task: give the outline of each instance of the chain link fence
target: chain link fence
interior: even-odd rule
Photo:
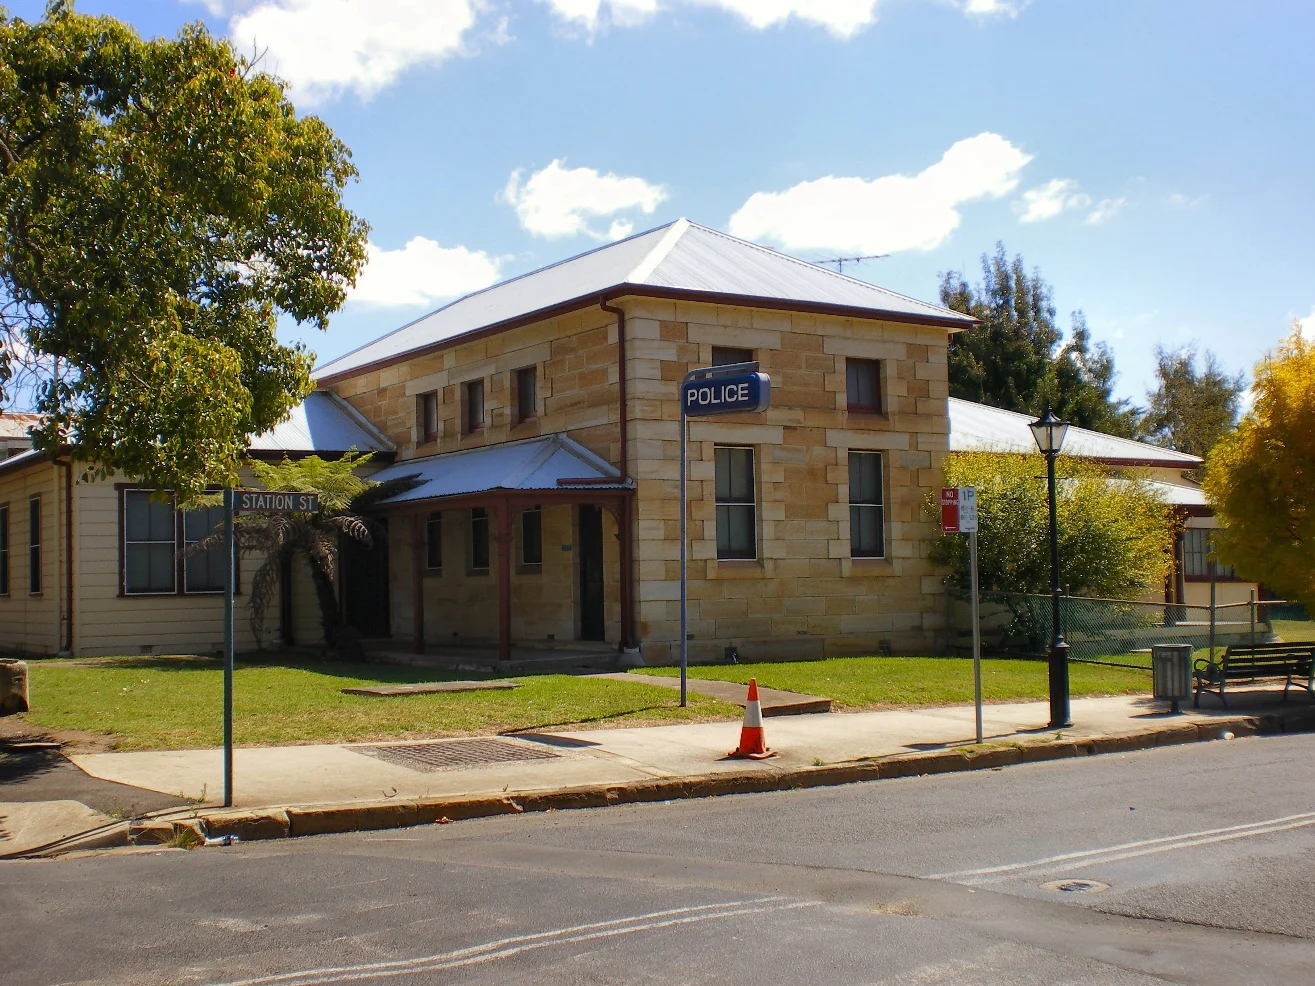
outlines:
[[[1221,648],[1234,643],[1264,642],[1274,636],[1270,620],[1283,601],[1257,601],[1211,605],[1172,604],[1069,596],[1060,596],[1060,628],[1070,648],[1070,659],[1149,668],[1149,649],[1155,643],[1191,643],[1196,649]],[[983,651],[990,653],[1040,657],[1046,654],[1052,635],[1052,600],[1049,595],[1017,593],[983,592],[980,597]],[[949,618],[952,646],[957,651],[971,646],[971,611],[967,597],[951,596]]]

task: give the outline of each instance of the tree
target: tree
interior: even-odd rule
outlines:
[[[1243,417],[1235,430],[1219,439],[1208,457],[1204,485],[1220,527],[1214,538],[1215,550],[1222,563],[1234,566],[1240,576],[1259,581],[1286,597],[1315,606],[1315,421],[1315,343],[1305,338],[1295,324],[1293,333],[1256,366],[1252,409]]]
[[[280,83],[196,23],[175,38],[144,40],[118,19],[81,15],[57,1],[40,22],[28,23],[0,11],[0,404],[28,394],[43,420],[35,444],[51,453],[68,447],[89,478],[118,472],[193,500],[208,483],[232,483],[248,438],[273,426],[307,393],[313,357],[303,345],[280,345],[275,332],[280,315],[323,329],[364,264],[366,225],[343,206],[342,190],[356,175],[347,147],[316,117],[298,118]]]
[[[1229,376],[1222,370],[1214,354],[1207,350],[1198,371],[1196,350],[1190,346],[1173,351],[1156,346],[1156,389],[1148,393],[1148,407],[1142,422],[1145,435],[1158,444],[1204,458],[1222,436],[1233,428],[1236,423],[1241,395],[1246,389],[1245,375]]]
[[[1036,268],[1029,274],[1020,255],[1008,260],[1002,243],[997,243],[994,255],[982,255],[983,282],[974,290],[961,272],[951,271],[941,274],[940,297],[943,305],[978,319],[982,325],[954,335],[948,352],[951,396],[1023,413],[1039,415],[1049,405],[1057,414],[1079,426],[1130,437],[1136,430],[1137,412],[1127,401],[1113,399],[1115,372],[1112,353],[1104,343],[1093,344],[1082,311],[1073,312],[1067,342],[1056,325],[1051,289]]]
[[[1062,455],[1056,461],[1059,482],[1057,504],[1061,584],[1073,594],[1133,599],[1162,585],[1172,567],[1175,526],[1170,508],[1142,480],[1114,477],[1094,463]],[[979,512],[979,577],[982,590],[1021,593],[1050,592],[1049,520],[1045,462],[1042,456],[991,452],[969,452],[947,455],[944,467],[945,486],[976,486]],[[958,585],[968,584],[968,552],[965,538],[935,536],[929,554],[934,563],[949,568]]]
[[[317,514],[243,514],[235,519],[234,535],[239,554],[260,558],[249,587],[252,627],[259,640],[267,611],[280,589],[283,566],[300,555],[306,561],[315,591],[326,651],[340,651],[345,643],[344,622],[336,586],[339,567],[339,541],[346,536],[370,546],[384,531],[364,513],[376,503],[414,487],[416,481],[411,475],[379,484],[359,475],[357,470],[368,462],[371,456],[350,453],[338,460],[325,460],[315,456],[273,464],[252,460],[249,465],[257,481],[266,489],[319,494],[320,510]],[[189,548],[190,552],[210,550],[222,544],[222,535],[214,535]]]

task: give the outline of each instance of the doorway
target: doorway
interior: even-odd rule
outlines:
[[[580,593],[580,640],[605,641],[604,580],[602,522],[602,508],[582,504],[578,509],[578,537]]]
[[[373,543],[369,546],[353,538],[344,537],[340,539],[341,600],[345,622],[365,637],[388,637],[391,633],[389,606],[389,562],[387,519],[372,520]]]

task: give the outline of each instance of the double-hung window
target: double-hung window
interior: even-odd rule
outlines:
[[[29,594],[40,594],[42,590],[42,580],[41,525],[42,521],[41,498],[38,494],[29,498]]]
[[[438,438],[439,426],[438,403],[438,395],[435,390],[417,395],[417,428],[419,441],[423,444],[435,442]]]
[[[719,366],[749,363],[754,361],[753,350],[746,348],[713,345],[712,350],[712,366]]]
[[[517,423],[525,423],[534,419],[537,415],[537,367],[531,366],[515,370],[516,396],[516,417]]]
[[[542,566],[542,513],[540,505],[521,511],[521,565],[537,567]]]
[[[474,380],[466,383],[465,388],[466,434],[474,434],[483,430],[485,426],[484,380]]]
[[[221,545],[214,544],[201,551],[195,551],[184,555],[183,565],[184,575],[184,591],[191,593],[224,591],[226,587],[225,552]],[[189,549],[196,544],[223,530],[223,506],[211,506],[197,508],[183,512],[182,519],[184,548]]]
[[[717,557],[721,559],[756,559],[756,509],[754,471],[754,449],[746,447],[715,447],[715,478]]]
[[[124,490],[123,499],[124,592],[128,595],[149,594],[171,594],[177,592],[176,535],[175,509],[172,494],[158,500],[151,490]]]
[[[426,524],[426,566],[428,570],[435,572],[441,572],[443,555],[442,540],[442,512],[429,513]]]
[[[1214,564],[1214,576],[1221,580],[1231,580],[1236,577],[1234,569],[1230,566],[1222,565],[1210,557],[1213,547],[1208,529],[1196,528],[1189,528],[1182,531],[1183,575],[1189,579],[1207,579],[1211,577],[1211,565]]]
[[[0,596],[8,596],[10,592],[10,573],[9,550],[10,546],[9,531],[9,504],[0,505]]]
[[[489,556],[490,540],[489,517],[486,509],[477,507],[471,509],[470,546],[470,569],[474,572],[487,573],[490,566]]]
[[[883,480],[882,455],[878,452],[849,452],[849,483],[851,558],[881,558],[885,557]]]
[[[879,360],[846,358],[846,380],[847,410],[852,412],[869,413],[878,413],[882,411],[881,400],[880,371],[881,365]]]

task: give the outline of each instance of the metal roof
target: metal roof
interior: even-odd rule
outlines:
[[[394,452],[395,445],[350,404],[332,392],[321,390],[310,393],[303,402],[294,408],[286,420],[251,440],[249,450],[255,452],[318,453],[344,453],[354,448],[361,452]]]
[[[556,490],[562,488],[558,480],[572,480],[568,488],[628,488],[620,479],[619,470],[563,433],[407,460],[393,464],[371,475],[371,479],[379,482],[414,475],[422,482],[414,488],[381,502],[390,504],[503,490],[512,491]]]
[[[419,319],[317,368],[316,375],[323,379],[355,370],[458,336],[574,303],[591,304],[604,294],[644,293],[720,295],[729,303],[749,299],[782,304],[825,306],[966,328],[976,323],[971,317],[931,304],[922,302],[735,237],[680,219],[463,297]]]
[[[30,430],[39,426],[41,418],[39,414],[24,412],[1,412],[0,417],[0,439],[17,439],[30,440]]]
[[[1037,447],[1029,426],[1031,416],[955,398],[949,398],[950,451],[976,451],[1035,452]],[[1183,469],[1197,469],[1204,462],[1200,458],[1170,449],[1077,427],[1070,425],[1062,451],[1066,454],[1105,461]]]

